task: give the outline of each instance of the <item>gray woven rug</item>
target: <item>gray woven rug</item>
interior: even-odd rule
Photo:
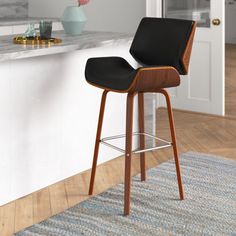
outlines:
[[[123,183],[70,209],[39,224],[36,224],[29,228],[15,235],[20,236],[69,236],[92,235],[106,236],[107,235],[130,235],[134,236],[165,235],[217,235],[221,236],[226,235],[236,235],[236,162],[209,155],[196,153],[186,153],[181,156],[181,162],[186,200],[182,201],[178,200],[178,191],[176,179],[174,162],[170,161],[148,171],[148,178],[147,182],[139,182],[139,176],[133,177],[132,196],[132,215],[129,217],[122,217],[123,207]]]

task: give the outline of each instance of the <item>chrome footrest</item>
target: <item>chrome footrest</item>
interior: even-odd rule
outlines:
[[[166,144],[165,145],[157,146],[141,150],[133,150],[132,153],[134,154],[138,154],[146,152],[151,151],[157,150],[165,148],[172,147],[172,142],[167,141],[163,139],[156,137],[150,134],[144,133],[135,132],[134,134],[133,132],[133,136],[138,136],[143,135],[151,138],[162,142]],[[126,135],[124,134],[122,135],[118,135],[104,138],[100,140],[100,144],[101,143],[111,148],[124,154],[125,154],[125,150],[109,143],[107,141],[115,140],[116,139],[120,139],[126,137]]]

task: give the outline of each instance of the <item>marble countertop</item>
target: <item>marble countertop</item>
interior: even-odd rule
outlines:
[[[132,41],[133,35],[124,33],[101,32],[89,31],[84,31],[81,35],[77,36],[69,36],[64,33],[64,31],[57,31],[53,33],[53,37],[62,39],[62,43],[57,45],[49,46],[39,46],[19,45],[13,44],[12,40],[15,35],[7,36],[0,36],[0,62],[34,57],[48,55],[63,53],[70,52],[77,50],[96,48],[106,46],[116,46],[125,43],[129,43]]]
[[[37,23],[41,20],[43,19],[44,20],[49,20],[55,22],[59,22],[60,20],[56,18],[44,18],[32,17],[29,17],[25,18],[0,18],[0,27],[3,26],[9,26],[24,25],[30,23]]]

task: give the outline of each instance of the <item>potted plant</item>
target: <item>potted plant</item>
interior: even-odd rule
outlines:
[[[65,10],[62,17],[61,21],[64,29],[67,34],[72,35],[78,35],[81,33],[85,26],[87,21],[87,19],[84,13],[83,8],[82,6],[87,4],[90,0],[77,0],[78,4],[78,6],[68,6]]]

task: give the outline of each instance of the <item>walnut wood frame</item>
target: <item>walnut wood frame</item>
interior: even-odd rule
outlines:
[[[141,133],[145,131],[144,128],[144,92],[139,92],[139,93],[128,93],[127,97],[126,118],[126,137],[125,160],[125,177],[124,184],[125,182],[124,206],[124,215],[126,216],[130,214],[130,201],[131,179],[131,171],[132,149],[132,144],[133,122],[133,117],[134,97],[138,94],[139,112],[139,128]],[[181,173],[177,148],[177,145],[175,129],[173,116],[170,98],[168,93],[165,89],[160,89],[155,93],[160,93],[164,95],[166,99],[167,105],[172,142],[173,149],[175,161],[179,192],[180,200],[184,200],[184,193],[182,184]],[[97,164],[99,148],[100,144],[102,127],[105,108],[106,99],[108,91],[104,90],[102,97],[100,110],[96,140],[95,145],[93,162],[90,183],[89,191],[89,195],[93,195],[94,184]],[[141,181],[146,181],[145,153],[140,153],[140,161],[141,177]],[[141,134],[140,139],[140,148],[144,149],[145,144],[144,136],[143,138]]]
[[[192,28],[187,44],[187,45],[184,52],[181,60],[182,62],[185,73],[186,74],[188,74],[188,72],[190,61],[192,49],[193,45],[194,37],[196,30],[197,24],[198,23],[194,22]]]
[[[139,112],[139,125],[140,133],[145,133],[144,120],[144,93],[149,92],[160,93],[164,95],[166,100],[169,120],[170,129],[176,169],[180,200],[184,200],[184,194],[181,176],[181,172],[180,168],[175,129],[170,97],[168,93],[164,88],[180,86],[180,76],[178,72],[174,67],[166,66],[162,66],[160,67],[156,67],[140,68],[137,73],[130,87],[126,90],[115,90],[99,86],[95,84],[91,85],[104,89],[102,97],[98,125],[92,169],[89,191],[89,195],[93,194],[95,176],[100,142],[101,140],[101,133],[105,108],[107,93],[112,92],[127,93],[126,122],[126,137],[125,160],[125,181],[124,185],[125,190],[124,199],[124,215],[126,216],[130,214],[130,201],[131,179],[131,170],[132,148],[133,115],[134,99],[135,95],[138,94]],[[193,42],[196,27],[196,23],[194,23],[183,55],[181,59],[185,73],[187,74],[188,72],[189,65]],[[145,154],[141,152],[140,157],[141,181],[146,181]],[[140,141],[140,148],[145,149],[145,140],[141,134]]]

